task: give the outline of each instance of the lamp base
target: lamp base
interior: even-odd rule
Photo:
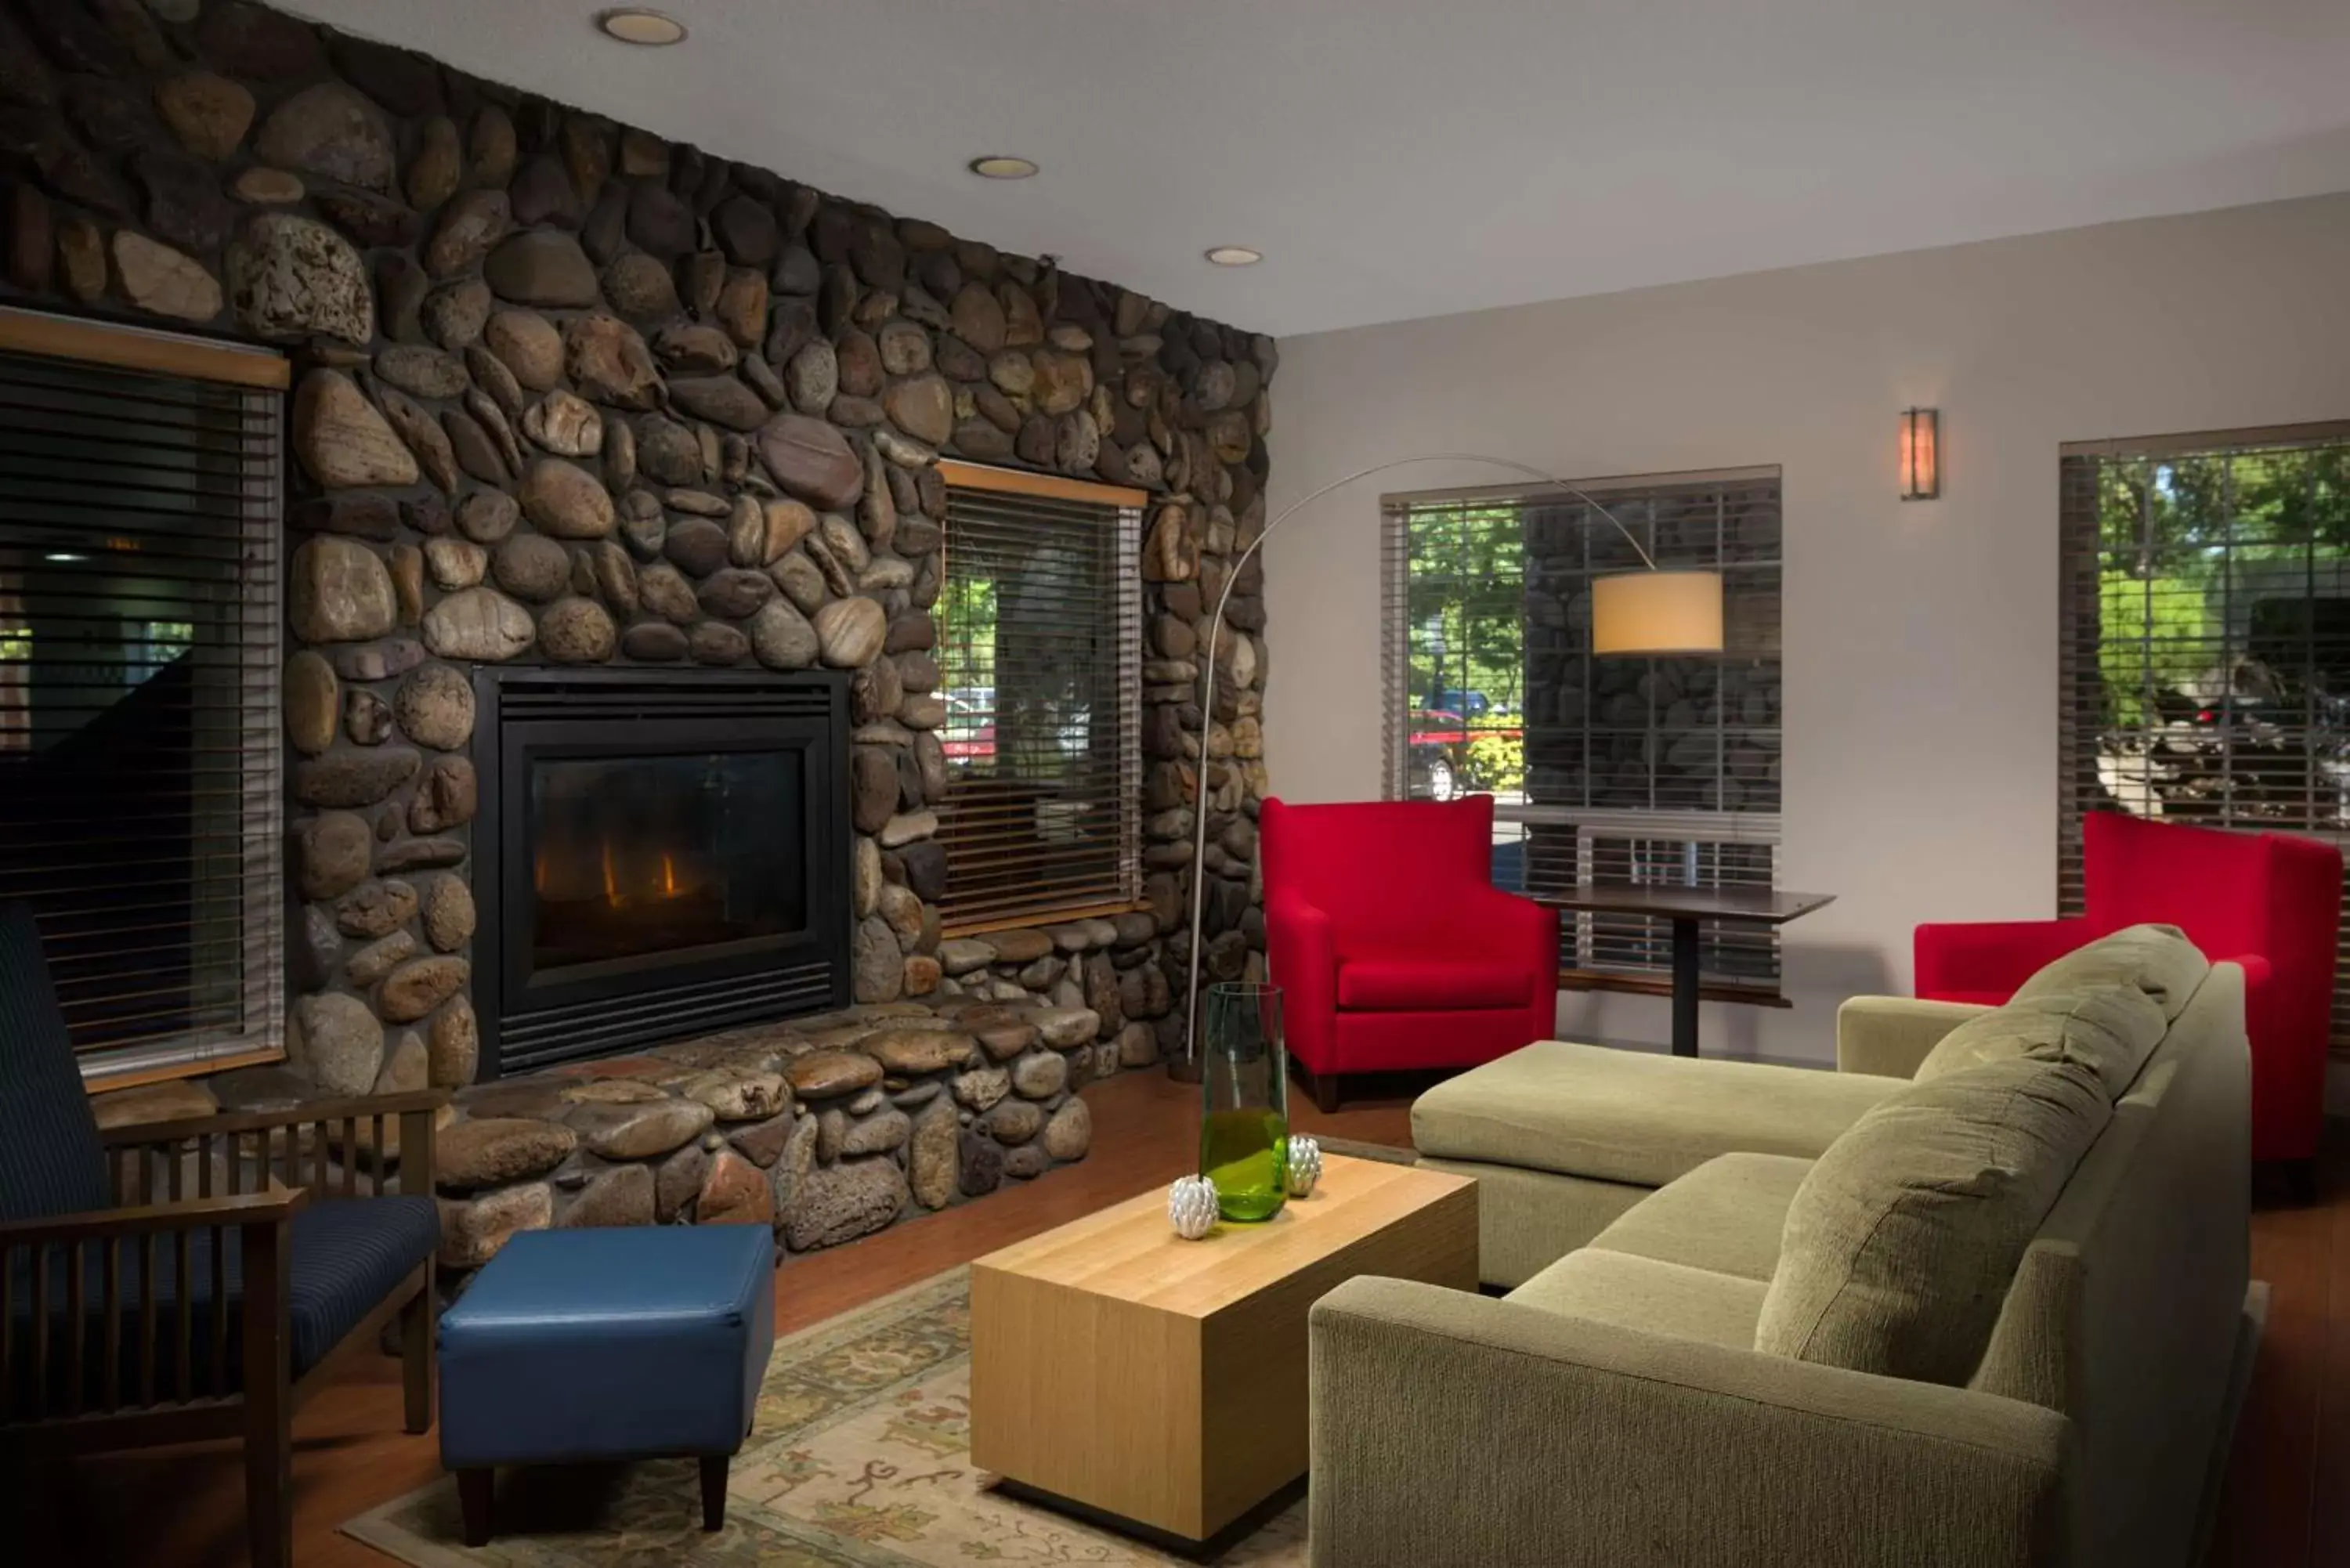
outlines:
[[[1185,1054],[1169,1056],[1164,1064],[1167,1075],[1173,1082],[1193,1085],[1201,1083],[1203,1077],[1201,1064],[1196,1055]]]

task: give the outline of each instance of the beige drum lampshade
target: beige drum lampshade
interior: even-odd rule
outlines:
[[[1705,570],[1638,570],[1596,577],[1593,583],[1592,617],[1593,651],[1601,656],[1720,653],[1723,646],[1722,582],[1719,572]]]

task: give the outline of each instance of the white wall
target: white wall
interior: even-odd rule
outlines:
[[[1419,452],[1469,450],[1526,462],[1571,478],[1767,463],[1783,468],[1785,746],[1783,885],[1838,895],[1836,904],[1787,929],[1788,1012],[1708,1006],[1707,1050],[1818,1061],[1831,1056],[1835,1004],[1855,992],[1908,990],[1910,929],[1921,920],[2041,917],[2054,912],[2056,815],[2058,445],[2067,441],[2350,418],[2350,194],[2089,229],[1286,339],[1276,382],[1272,511],[1354,468]],[[1378,494],[1511,479],[1494,470],[1429,463],[1357,483],[1307,507],[1268,541],[1268,760],[1275,793],[1294,802],[1373,798],[1380,788]],[[1896,499],[1896,415],[1910,403],[1941,410],[1943,499],[1906,504]],[[1641,997],[1565,997],[1562,1032],[1583,1037],[1659,1042],[1669,1031],[1663,1003]]]

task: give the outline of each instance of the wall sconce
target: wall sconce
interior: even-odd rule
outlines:
[[[1912,407],[1901,414],[1900,459],[1901,500],[1909,501],[1939,498],[1939,410]]]

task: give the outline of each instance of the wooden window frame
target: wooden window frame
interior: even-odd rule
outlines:
[[[1152,496],[1145,490],[959,460],[941,459],[937,465],[950,490],[1074,503],[1115,509],[1137,548],[1119,566],[1120,618],[1130,609],[1135,647],[1126,651],[1135,669],[1130,691],[1122,691],[1120,774],[1136,798],[1120,803],[1127,818],[1118,857],[1124,896],[1081,904],[1039,903],[1035,908],[995,909],[945,920],[941,932],[951,937],[1054,925],[1088,918],[1105,918],[1150,908],[1141,892],[1139,727],[1141,714],[1140,640],[1144,636],[1139,575],[1139,521]],[[944,531],[941,572],[942,587],[955,544],[951,524]],[[953,870],[950,862],[949,885],[951,892]]]
[[[21,307],[0,306],[0,351],[281,395],[291,387],[290,364],[278,351],[126,323],[101,322]],[[137,1057],[129,1048],[120,1059],[78,1057],[86,1092],[94,1095],[285,1061],[290,980],[282,930],[276,945],[270,997],[264,999],[258,1030],[265,1043],[248,1048],[203,1052],[180,1059]],[[268,805],[267,840],[281,848],[262,875],[275,885],[260,897],[282,908],[285,893],[283,788]],[[266,524],[282,548],[284,538],[284,464],[282,452],[266,504]],[[278,688],[274,666],[282,663],[283,628],[273,600],[270,701]],[[283,721],[273,708],[267,726],[282,757]]]

